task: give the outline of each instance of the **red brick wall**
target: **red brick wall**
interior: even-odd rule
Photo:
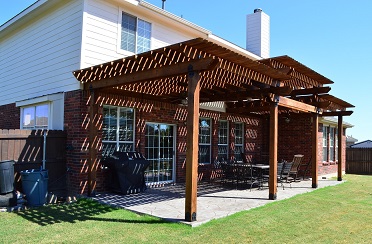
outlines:
[[[15,106],[17,105],[14,103],[11,104],[9,104],[0,106],[0,129],[19,129],[20,127],[20,108]]]
[[[102,105],[109,105],[127,107],[132,107],[136,109],[136,125],[135,150],[145,154],[145,126],[146,122],[151,122],[173,124],[177,126],[176,145],[176,178],[177,182],[185,182],[186,135],[186,108],[173,104],[149,101],[142,99],[128,98],[116,95],[99,94],[97,103],[101,106],[98,113],[100,117],[102,114]],[[80,91],[66,92],[65,99],[65,129],[68,135],[67,142],[67,153],[68,181],[70,192],[74,193],[83,194],[87,194],[88,166],[89,150],[88,152],[89,131],[88,120],[89,116],[88,95],[84,92]],[[249,158],[256,159],[260,157],[260,151],[262,147],[262,130],[261,119],[229,115],[218,112],[205,111],[200,110],[200,117],[212,118],[212,161],[217,157],[218,125],[218,120],[222,119],[231,121],[229,123],[230,132],[234,130],[234,122],[244,122],[245,136],[245,150]],[[97,174],[96,191],[100,192],[107,189],[106,178],[106,172],[102,170],[98,160],[97,169]],[[199,180],[209,180],[211,177],[211,168],[214,164],[199,166]],[[234,149],[234,139],[231,135],[230,142],[230,148]]]

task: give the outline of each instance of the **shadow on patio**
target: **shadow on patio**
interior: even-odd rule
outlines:
[[[269,192],[267,187],[261,190],[254,188],[250,191],[249,188],[228,188],[216,183],[199,182],[198,187],[197,221],[193,222],[187,222],[184,220],[185,216],[185,184],[177,184],[167,185],[163,187],[147,189],[144,193],[129,195],[121,195],[113,193],[106,193],[100,194],[91,198],[102,203],[136,212],[142,214],[146,214],[158,217],[167,221],[184,223],[196,226],[207,222],[213,219],[221,218],[242,211],[247,210],[264,205],[271,202],[268,198]],[[284,189],[278,186],[278,196],[277,200],[282,200],[300,194],[316,190],[310,186],[312,181],[307,180],[293,183],[291,188],[287,183]],[[342,182],[332,180],[320,180],[318,188],[335,185]]]

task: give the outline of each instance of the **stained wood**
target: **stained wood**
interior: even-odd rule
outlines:
[[[339,115],[338,118],[338,155],[338,181],[342,181],[342,167],[344,163],[344,158],[342,145],[343,125],[342,127],[343,121],[343,116]]]
[[[316,113],[313,114],[312,131],[312,158],[311,156],[312,164],[311,170],[312,180],[312,188],[317,188],[318,186],[318,140],[318,114]]]
[[[310,112],[314,113],[318,111],[317,110],[315,106],[309,105],[292,99],[284,97],[280,97],[279,100],[279,106],[281,106],[297,110],[298,111],[306,112]]]
[[[270,166],[269,173],[269,199],[274,201],[277,197],[277,160],[278,138],[278,106],[275,102],[270,105],[270,132],[269,153],[269,162]]]
[[[186,186],[185,209],[185,220],[190,222],[192,221],[196,221],[197,207],[197,185],[198,177],[197,179],[198,171],[198,146],[199,124],[199,96],[200,90],[199,73],[195,71],[190,73],[188,79],[189,79],[188,88],[187,129],[187,140],[186,163]]]

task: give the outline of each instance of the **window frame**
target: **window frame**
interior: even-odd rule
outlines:
[[[50,129],[51,125],[51,103],[49,102],[43,102],[45,103],[41,103],[24,106],[21,107],[21,111],[20,126],[21,129],[30,130],[46,129]],[[36,123],[37,119],[37,107],[41,107],[42,106],[47,106],[47,124],[45,125],[37,125]],[[33,115],[35,123],[33,126],[26,126],[24,125],[25,121],[25,110],[32,108],[33,108]]]
[[[323,148],[322,146],[323,150],[323,162],[328,162],[329,156],[328,158],[329,154],[329,140],[328,142],[329,135],[328,137],[329,133],[329,126],[323,125]]]
[[[117,52],[121,54],[123,54],[127,56],[131,56],[135,54],[139,54],[138,49],[138,26],[139,20],[149,24],[150,28],[150,38],[149,36],[150,45],[149,50],[147,50],[140,52],[140,53],[152,50],[152,42],[153,26],[152,22],[149,21],[143,18],[138,17],[130,13],[125,11],[122,9],[119,10],[118,30],[118,35]],[[124,14],[130,17],[136,18],[135,19],[136,26],[135,33],[135,51],[133,52],[122,48],[122,26],[123,16]]]
[[[218,160],[228,160],[229,152],[229,121],[227,120],[220,120],[218,126],[219,124],[218,131]],[[222,143],[221,140],[222,138],[226,138],[226,143]],[[220,150],[220,149],[225,148],[225,153],[221,153]],[[222,123],[226,124],[226,127],[222,127]],[[222,134],[221,132],[222,129]],[[226,136],[225,134],[226,132]]]
[[[235,122],[234,125],[234,156],[237,161],[242,161],[241,155],[242,151],[244,154],[244,141],[245,137],[244,124],[243,122]],[[241,131],[241,135],[238,137],[237,135],[237,131]],[[240,138],[241,139],[241,143],[239,143],[237,142],[237,138]],[[240,126],[241,124],[241,129],[237,130],[237,126]],[[241,150],[237,151],[238,146]]]
[[[108,153],[107,154],[105,149],[104,144],[108,145],[109,144],[115,144],[114,151],[120,151],[121,147],[121,145],[131,145],[131,151],[134,151],[135,143],[136,121],[136,113],[134,108],[109,105],[103,105],[103,108],[116,109],[116,115],[115,132],[115,140],[104,140],[105,136],[104,134],[106,130],[104,129],[105,117],[104,109],[102,117],[103,117],[102,126],[102,154],[104,157],[109,155],[112,151],[110,149]],[[132,136],[132,140],[120,140],[120,115],[123,109],[125,111],[128,110],[132,110],[133,112]]]
[[[212,138],[212,119],[210,118],[199,118],[199,126],[198,145],[198,163],[201,164],[211,164],[211,156]],[[206,140],[202,140],[202,136],[203,136],[201,133],[203,131],[202,122],[204,120],[209,121],[209,134],[205,134],[204,136],[210,138],[209,139],[209,142],[203,142]],[[202,162],[201,151],[202,151],[201,148],[208,148],[208,151],[207,156],[209,153],[209,158],[207,158],[205,162]]]

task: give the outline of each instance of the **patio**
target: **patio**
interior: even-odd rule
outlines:
[[[264,205],[271,202],[267,197],[269,189],[266,187],[262,190],[253,187],[252,191],[246,188],[242,189],[227,188],[218,183],[199,182],[198,187],[198,198],[197,196],[198,215],[196,221],[191,222],[185,221],[185,215],[184,211],[185,201],[185,184],[175,184],[157,188],[149,188],[144,193],[129,195],[120,195],[113,193],[106,193],[98,194],[91,198],[101,203],[110,205],[114,207],[122,208],[142,214],[146,214],[158,217],[167,221],[183,223],[195,227],[208,222],[212,220],[228,216],[241,211],[247,210]],[[289,198],[299,194],[310,192],[316,189],[311,187],[311,179],[298,182],[293,182],[291,189],[287,183],[284,190],[278,186],[277,190],[279,194],[277,200],[281,200]],[[323,176],[318,181],[318,188],[337,185],[343,182],[341,181],[333,180]]]

